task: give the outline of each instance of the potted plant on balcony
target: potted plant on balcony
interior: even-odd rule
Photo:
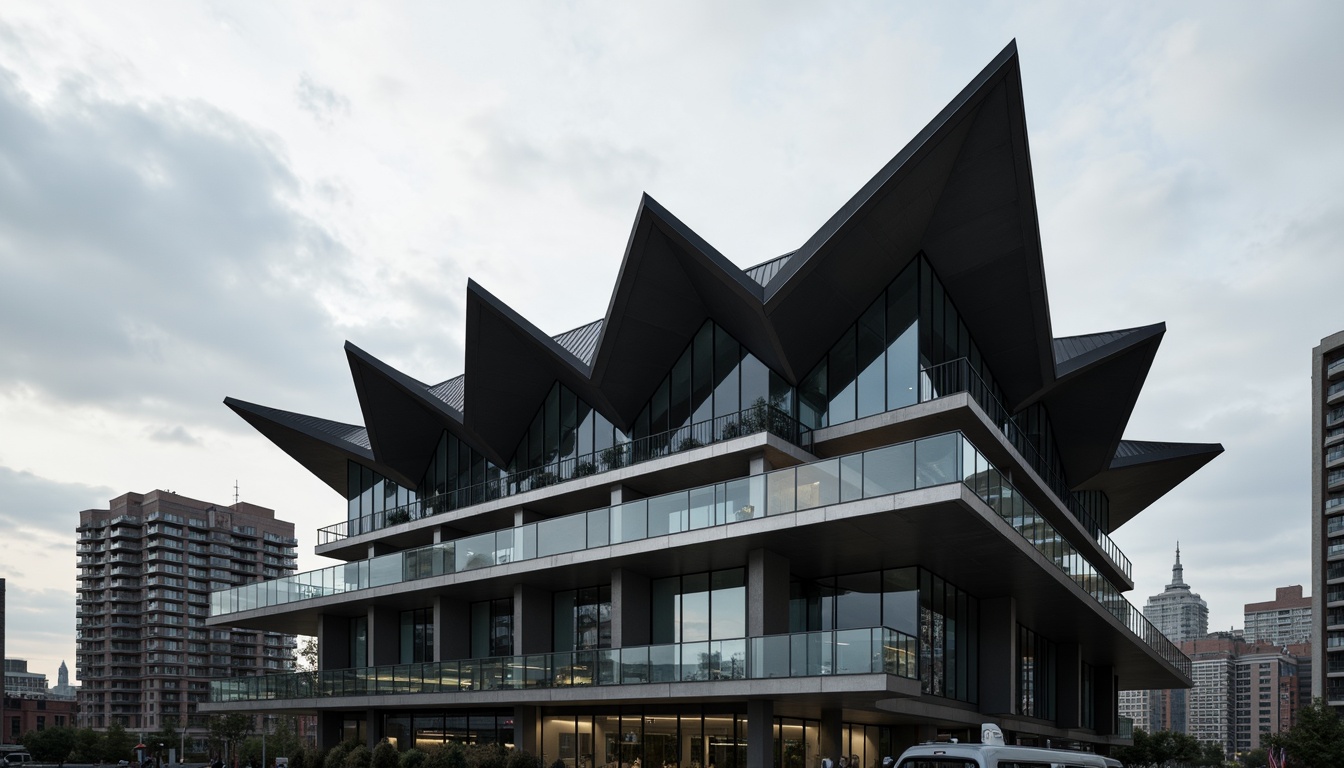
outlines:
[[[606,466],[608,470],[620,468],[626,465],[628,454],[624,445],[614,445],[603,450],[600,455],[602,464]]]
[[[409,522],[411,518],[409,510],[404,509],[397,509],[386,514],[386,521],[387,525],[395,525]]]
[[[575,465],[574,472],[574,477],[584,477],[596,474],[597,468],[593,462],[589,461],[580,461]]]

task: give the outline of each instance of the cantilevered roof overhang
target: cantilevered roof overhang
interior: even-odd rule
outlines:
[[[348,461],[356,461],[400,482],[409,480],[378,460],[372,452],[365,428],[254,404],[226,397],[224,403],[261,433],[329,486],[344,496],[348,489]]]
[[[1111,530],[1118,528],[1224,451],[1221,444],[1205,444],[1158,442],[1122,441],[1108,469],[1091,478],[1080,486],[1078,490],[1100,490],[1105,492],[1109,500]]]
[[[1052,340],[1016,45],[1011,42],[959,95],[799,249],[748,272],[738,268],[648,195],[642,197],[606,314],[602,320],[552,338],[473,281],[468,283],[465,376],[430,387],[391,368],[350,344],[347,349],[368,428],[365,463],[410,486],[421,476],[433,443],[447,428],[499,466],[505,466],[552,384],[559,381],[625,432],[706,319],[712,319],[790,383],[796,385],[882,291],[921,252],[927,257],[989,365],[1011,412],[1038,400],[1048,406],[1070,483],[1077,489],[1112,488],[1112,519],[1124,521],[1197,469],[1222,447],[1205,445],[1193,453],[1131,461],[1116,452],[1162,333],[1162,325]],[[296,428],[305,417],[289,413],[275,422],[254,406],[245,417],[333,488],[333,451],[345,450],[329,431]]]

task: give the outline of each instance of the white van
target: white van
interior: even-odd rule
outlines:
[[[1116,759],[1078,751],[1005,745],[1002,731],[995,723],[982,724],[982,744],[944,743],[925,743],[905,750],[896,764],[896,768],[1121,768],[1122,764]]]

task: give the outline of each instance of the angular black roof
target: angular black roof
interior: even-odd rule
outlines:
[[[347,352],[367,427],[367,447],[394,480],[420,478],[441,431],[453,431],[501,467],[517,445],[545,394],[558,380],[620,428],[627,431],[652,392],[704,322],[710,318],[795,386],[913,258],[923,253],[948,291],[1013,410],[1038,401],[1049,408],[1068,476],[1081,487],[1114,487],[1112,519],[1126,520],[1212,457],[1221,446],[1188,446],[1174,452],[1150,452],[1140,461],[1118,456],[1121,438],[1165,328],[1161,325],[1052,339],[1016,47],[1012,42],[908,144],[797,250],[743,271],[646,194],[641,199],[605,317],[551,337],[472,280],[467,285],[465,375],[430,386],[399,372],[348,343]],[[312,471],[325,473],[332,444],[327,430],[291,430],[295,415],[227,402],[266,434]],[[1143,490],[1126,493],[1108,479],[1141,477]],[[297,447],[298,434],[308,435],[312,450]]]

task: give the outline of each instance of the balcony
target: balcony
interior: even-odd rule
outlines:
[[[1340,358],[1328,364],[1326,370],[1327,378],[1332,379],[1344,373],[1344,358]]]
[[[811,446],[811,431],[783,411],[761,402],[745,410],[645,437],[580,456],[568,458],[539,467],[423,499],[398,507],[321,528],[317,532],[319,546],[433,515],[531,491],[565,482],[662,458],[738,437],[765,432],[781,437],[805,449]]]
[[[1334,405],[1340,402],[1344,402],[1344,381],[1340,381],[1332,384],[1327,388],[1325,396],[1327,405]]]
[[[910,680],[918,680],[918,640],[899,631],[879,627],[673,644],[325,671],[299,672],[211,681],[211,703],[410,694],[456,693],[505,690],[533,690],[685,682],[705,682],[868,674],[887,674]]]
[[[217,618],[235,613],[548,556],[580,551],[673,534],[958,482],[963,483],[1050,562],[1169,663],[1188,676],[1191,663],[1061,534],[958,431],[790,468],[421,547],[274,580],[216,591],[211,594],[211,617]]]

